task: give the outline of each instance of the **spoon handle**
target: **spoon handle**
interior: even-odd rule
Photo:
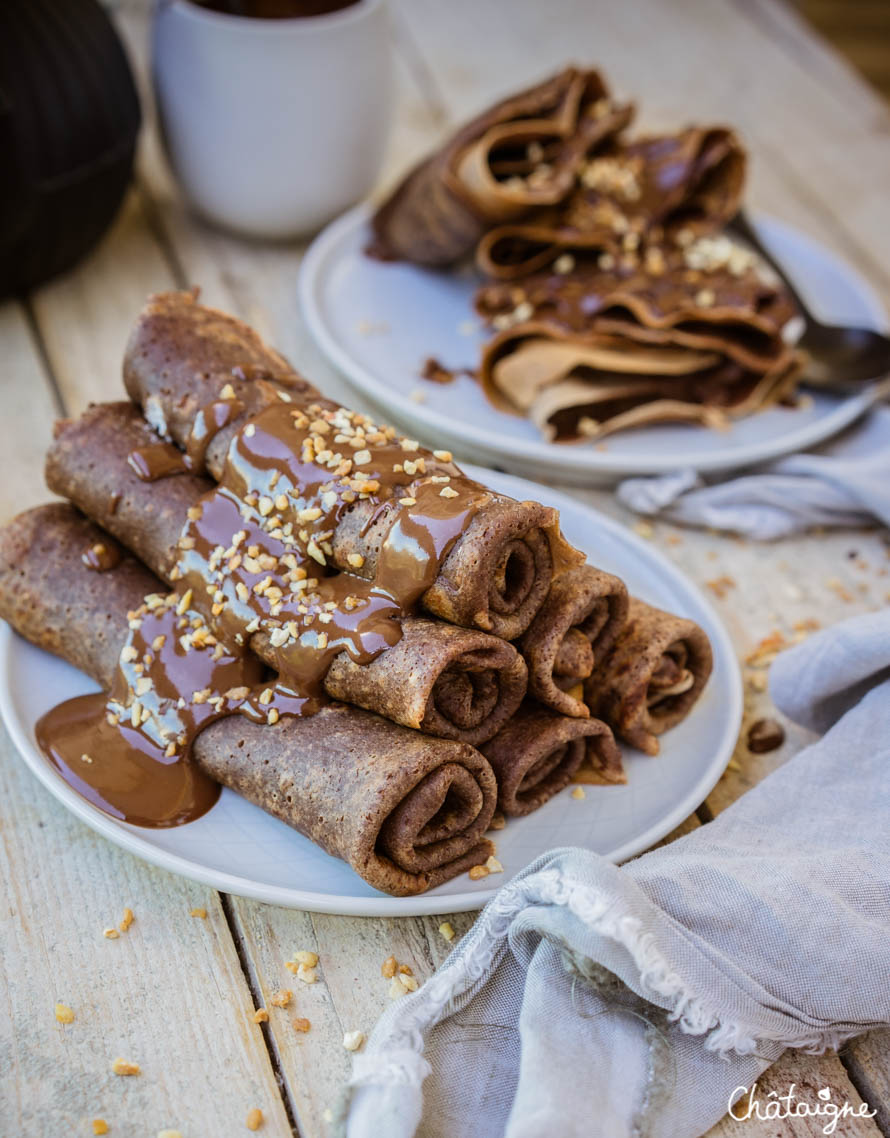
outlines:
[[[796,304],[800,313],[808,324],[816,322],[811,312],[787,273],[764,244],[744,211],[740,209],[728,225],[729,229],[744,240],[770,267],[780,279]]]

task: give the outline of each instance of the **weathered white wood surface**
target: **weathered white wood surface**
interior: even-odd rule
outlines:
[[[349,1063],[340,1041],[345,1030],[369,1030],[388,998],[379,964],[392,953],[424,980],[449,952],[435,919],[364,920],[295,913],[217,894],[144,866],[75,823],[22,769],[4,735],[2,746],[0,832],[5,905],[0,916],[3,991],[8,1014],[0,1019],[0,1133],[35,1135],[88,1134],[92,1117],[105,1117],[113,1135],[151,1135],[168,1126],[191,1138],[242,1134],[248,1109],[259,1106],[265,1113],[264,1134],[323,1138]],[[394,4],[398,114],[384,185],[468,112],[570,60],[599,62],[618,91],[635,95],[650,126],[721,118],[742,129],[752,149],[752,203],[811,232],[861,268],[890,302],[890,233],[883,206],[890,168],[887,108],[792,13],[771,0],[641,0],[617,6],[601,0],[531,2],[403,0]],[[20,305],[1,306],[4,478],[0,490],[3,516],[42,499],[40,469],[53,415],[120,394],[120,352],[134,314],[149,290],[198,283],[206,299],[246,317],[330,393],[359,402],[313,347],[300,320],[293,288],[302,245],[259,246],[215,232],[191,218],[171,183],[151,124],[142,145],[139,181],[111,232],[87,263]],[[825,624],[890,601],[889,550],[876,532],[813,536],[764,547],[657,525],[651,538],[699,583],[732,579],[716,600],[742,659],[776,631],[791,640],[808,620]],[[879,1033],[848,1046],[842,1057],[787,1054],[761,1081],[766,1092],[796,1082],[804,1095],[830,1084],[834,1099],[858,1102],[857,1089],[880,1112],[876,1121],[846,1122],[837,1133],[862,1138],[890,1132],[890,1041]],[[730,768],[699,813],[705,821],[807,742],[794,728],[780,752],[754,757],[741,742]],[[115,9],[143,83],[147,73],[147,12],[140,0],[123,0]],[[805,1119],[771,1124],[725,1120],[711,1132],[723,1138],[817,1134]],[[319,952],[318,984],[303,986],[284,966],[300,948]],[[137,915],[131,929],[112,942],[100,935],[129,905]],[[771,712],[768,696],[750,687],[746,696],[747,721]],[[142,1075],[127,1079],[109,1073],[116,1055],[141,1063]],[[629,523],[605,492],[577,495]],[[75,1022],[62,1027],[52,1016],[56,1000],[74,1008]],[[287,1009],[270,1006],[281,987],[295,992]],[[270,1010],[266,1028],[251,1023],[254,1007]],[[465,914],[449,918],[460,936],[473,920]],[[207,921],[188,916],[194,906],[207,908]],[[295,1017],[311,1021],[308,1033],[293,1028]]]

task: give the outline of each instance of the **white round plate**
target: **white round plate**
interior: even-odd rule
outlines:
[[[691,466],[700,471],[730,470],[816,445],[850,424],[870,406],[873,397],[865,392],[849,398],[827,393],[812,393],[812,402],[797,408],[775,408],[739,421],[724,433],[684,424],[668,424],[621,432],[598,443],[556,444],[544,441],[531,421],[494,408],[474,379],[463,374],[444,386],[421,379],[420,370],[430,356],[452,370],[476,367],[485,337],[473,313],[472,298],[480,279],[468,267],[448,273],[370,259],[362,252],[369,241],[369,206],[361,205],[344,214],[318,236],[302,260],[298,296],[304,317],[317,345],[351,383],[409,433],[451,448],[457,455],[539,479],[584,486],[608,483],[629,475],[665,472]],[[836,322],[882,327],[887,323],[884,307],[870,286],[853,270],[824,247],[789,226],[763,218],[757,226],[781,263],[788,267],[818,315]]]
[[[468,472],[500,491],[520,499],[535,498],[559,508],[565,536],[597,565],[623,577],[632,593],[699,622],[710,637],[715,657],[714,674],[690,718],[663,738],[661,755],[654,759],[624,746],[628,783],[620,787],[587,786],[585,800],[574,800],[566,790],[531,816],[511,821],[495,837],[505,874],[472,883],[465,874],[419,897],[393,898],[374,890],[341,861],[330,856],[295,831],[225,788],[214,808],[195,822],[173,829],[152,830],[123,823],[99,811],[68,786],[45,759],[34,742],[34,724],[45,711],[62,700],[96,688],[82,673],[21,639],[0,621],[0,713],[27,765],[58,800],[91,827],[124,848],[150,862],[223,891],[289,907],[338,914],[385,916],[434,914],[480,908],[504,882],[547,849],[568,844],[589,848],[616,862],[641,852],[666,835],[694,811],[714,786],[731,755],[741,723],[741,678],[735,654],[719,619],[699,591],[653,547],[614,522],[570,498],[510,476],[468,467]]]

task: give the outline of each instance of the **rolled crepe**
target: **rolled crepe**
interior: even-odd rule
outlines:
[[[583,762],[588,761],[602,782],[621,783],[626,781],[619,749],[608,726],[596,718],[568,717],[528,701],[494,738],[481,748],[494,769],[498,784],[498,807],[508,816],[527,815],[540,807],[568,784]]]
[[[518,643],[528,665],[530,694],[542,704],[564,715],[587,718],[589,710],[581,697],[581,686],[607,652],[618,635],[627,617],[628,599],[626,587],[619,578],[590,566],[583,566],[568,572],[555,580],[547,599],[529,628]]]
[[[479,490],[471,517],[442,559],[436,579],[420,598],[420,606],[429,614],[458,625],[478,628],[512,640],[523,632],[547,595],[553,576],[584,559],[560,537],[557,511],[533,502],[519,502],[463,480],[459,469],[438,452],[428,452],[412,442],[403,457],[424,461],[426,470]],[[191,293],[166,293],[150,298],[130,337],[124,361],[125,384],[132,399],[142,407],[148,421],[181,448],[188,450],[206,407],[215,406],[232,384],[239,404],[251,401],[254,378],[243,379],[242,346],[247,343],[253,358],[256,352],[255,334],[236,319],[200,306]],[[330,543],[333,566],[373,580],[382,543],[401,513],[398,501],[392,497],[380,503],[372,499],[356,501],[340,518]],[[203,454],[207,472],[216,480],[222,476],[228,449],[243,421],[234,418],[216,433]],[[261,380],[267,398],[275,400],[274,385]],[[318,397],[317,407],[330,408],[337,406]],[[291,399],[296,387],[283,391]]]
[[[577,187],[558,205],[497,226],[483,236],[476,252],[477,265],[488,276],[509,280],[540,269],[562,253],[581,251],[618,255],[643,243],[671,241],[679,234],[688,239],[721,229],[737,212],[744,183],[746,157],[733,131],[721,127],[703,128],[692,127],[675,134],[612,142],[579,166]]]
[[[373,218],[374,240],[369,252],[382,259],[411,261],[423,265],[445,266],[470,253],[486,229],[499,222],[560,201],[573,187],[577,169],[586,156],[622,130],[632,118],[633,108],[614,106],[598,73],[568,68],[541,84],[504,100],[461,128],[440,150],[413,169],[389,196]]]
[[[284,718],[272,726],[232,716],[212,722],[195,739],[191,759],[201,771],[300,831],[331,854],[344,860],[373,887],[394,895],[418,894],[485,860],[493,848],[484,835],[495,807],[496,783],[489,764],[479,752],[467,744],[430,738],[353,707],[333,704],[308,717]],[[82,669],[106,690],[112,682],[127,629],[127,612],[139,607],[144,596],[164,586],[133,558],[124,558],[117,567],[97,574],[80,560],[83,550],[112,540],[68,504],[53,504],[25,512],[0,531],[0,615],[26,638]]]
[[[324,678],[324,689],[331,698],[354,704],[429,734],[476,744],[493,736],[519,706],[526,689],[526,666],[513,645],[489,634],[423,618],[407,617],[402,622],[402,638],[368,663],[357,663],[344,651],[335,656]],[[209,479],[186,472],[149,482],[138,477],[127,457],[158,444],[156,435],[131,403],[93,405],[79,420],[59,423],[47,457],[46,475],[49,488],[70,500],[136,555],[156,574],[168,582],[179,555],[179,542],[191,508],[214,486]],[[274,668],[281,667],[283,648],[273,648],[267,633],[257,632],[249,639],[252,650]]]
[[[707,636],[695,622],[663,611],[632,597],[625,626],[605,658],[585,683],[584,694],[591,713],[604,719],[619,736],[647,754],[654,755],[659,751],[659,736],[685,719],[701,695],[712,670],[713,656]]]

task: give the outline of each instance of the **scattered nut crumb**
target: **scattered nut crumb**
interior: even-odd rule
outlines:
[[[476,865],[471,868],[468,875],[471,880],[478,880],[490,874],[490,870],[484,865]]]
[[[720,577],[706,582],[706,585],[719,599],[723,599],[729,589],[736,587],[736,583],[733,578],[724,575]]]
[[[294,961],[309,968],[313,968],[318,964],[319,958],[317,953],[309,950],[301,950],[294,954]]]
[[[395,955],[391,955],[386,958],[381,966],[381,974],[384,978],[391,979],[396,973],[398,967]]]
[[[208,914],[206,908],[201,907],[197,907],[190,910],[190,916],[202,919],[206,919]]]
[[[413,976],[413,970],[410,965],[404,964],[400,964],[398,970],[400,975],[407,976]]]
[[[272,1006],[282,1008],[287,1007],[293,997],[293,992],[288,989],[284,989],[277,992],[269,1001]]]
[[[356,1030],[344,1034],[343,1041],[344,1048],[348,1051],[358,1051],[365,1041],[365,1036],[363,1032]]]
[[[388,991],[388,995],[390,999],[397,999],[406,994],[408,989],[401,976],[395,975],[392,979]]]
[[[311,1027],[311,1023],[308,1019],[299,1017],[294,1017],[291,1022],[294,1029],[299,1032],[304,1033],[308,1032]]]
[[[400,974],[398,979],[401,984],[407,991],[412,992],[417,990],[419,986],[418,980],[412,974]]]
[[[488,869],[489,873],[502,873],[504,868],[501,862],[497,858],[492,855],[486,860],[485,867]]]
[[[438,932],[446,941],[450,942],[454,940],[456,934],[454,929],[450,922],[444,922],[439,925]]]
[[[248,1130],[253,1131],[259,1130],[263,1123],[263,1113],[261,1109],[257,1108],[253,1108],[249,1112],[246,1119],[246,1125]]]
[[[254,1023],[260,1024],[269,1020],[269,1015],[266,1009],[261,1008],[256,1010],[252,1018]]]
[[[94,1135],[105,1135],[109,1133],[109,1128],[107,1122],[103,1119],[97,1118],[92,1120],[92,1129]]]
[[[654,528],[651,523],[642,520],[635,523],[632,527],[633,531],[643,538],[648,540],[653,538],[654,534]]]
[[[124,909],[122,920],[119,926],[119,930],[122,932],[126,932],[134,921],[134,912],[128,907]]]
[[[183,1138],[182,1134],[179,1130],[165,1129],[158,1132],[157,1138]]]
[[[317,976],[315,968],[300,964],[297,971],[297,979],[306,984],[313,984],[317,982]]]
[[[575,786],[571,793],[571,797],[575,799],[581,800],[586,798],[586,793],[583,788],[584,787],[580,786]]]
[[[103,936],[108,939],[119,939],[119,933],[117,929],[113,927],[110,927],[103,930]]]
[[[74,1021],[75,1017],[73,1010],[67,1005],[60,1003],[56,1003],[54,1008],[56,1020],[60,1023],[65,1024],[69,1024]]]
[[[116,1075],[125,1076],[134,1076],[141,1074],[141,1069],[138,1064],[129,1062],[119,1057],[112,1062],[112,1070]]]

